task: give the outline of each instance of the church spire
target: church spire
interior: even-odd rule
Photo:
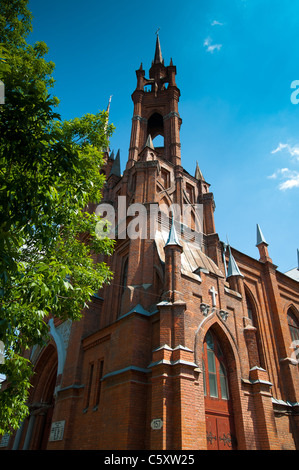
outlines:
[[[112,97],[112,95],[110,95],[106,111],[108,115],[108,119],[109,118],[110,108]]]
[[[204,179],[201,171],[199,167],[199,165],[197,161],[196,160],[196,165],[195,178],[198,180],[202,180]]]
[[[154,64],[164,63],[163,62],[163,60],[162,55],[160,42],[158,32],[160,28],[159,27],[156,33],[157,34],[156,45],[154,60]]]
[[[114,175],[118,177],[121,177],[120,160],[120,150],[118,150],[117,154],[112,166],[111,170],[110,175]]]

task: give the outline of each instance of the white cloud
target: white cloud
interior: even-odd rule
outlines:
[[[295,187],[299,187],[299,171],[294,177],[287,180],[279,185],[279,189],[284,191],[285,190],[290,189]]]
[[[268,177],[268,178],[273,179],[277,179],[278,176],[282,176],[287,174],[291,171],[287,168],[283,168],[276,171],[276,172],[269,176]]]
[[[206,38],[204,42],[204,46],[207,48],[207,52],[209,52],[213,53],[215,49],[216,50],[220,50],[222,46],[222,44],[212,44],[212,41],[210,37]]]
[[[296,145],[292,147],[288,144],[279,143],[278,147],[271,152],[273,154],[274,154],[283,150],[286,149],[287,152],[293,157],[295,157],[299,162],[299,145]]]
[[[216,26],[217,25],[221,26],[224,24],[216,20],[214,20],[211,24],[211,26]]]
[[[274,179],[278,179],[281,181],[278,187],[280,191],[283,191],[297,187],[299,187],[299,171],[295,170],[291,170],[288,168],[280,168],[267,178]],[[279,145],[270,153],[275,154],[280,152],[284,152],[292,157],[293,162],[299,162],[299,145],[292,146],[286,143],[281,143],[280,141]]]
[[[294,188],[295,187],[299,187],[299,171],[293,170],[291,170],[287,168],[281,168],[283,169],[279,169],[274,173],[267,178],[274,179],[280,178],[278,179],[283,180],[278,186],[279,190],[285,191],[285,190]]]

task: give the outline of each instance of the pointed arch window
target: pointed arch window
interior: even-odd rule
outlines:
[[[203,346],[203,363],[202,367],[203,371],[204,393],[207,396],[224,400],[229,400],[229,390],[228,385],[227,370],[223,353],[219,343],[215,336],[209,331],[206,336]]]
[[[158,135],[164,137],[164,123],[162,115],[156,112],[151,115],[151,116],[148,120],[147,131],[147,135],[151,135],[152,139],[156,139],[154,138]]]
[[[254,322],[253,313],[253,309],[251,301],[248,296],[247,294],[246,296],[247,312],[247,316],[249,319],[253,327],[254,325],[255,327]]]
[[[248,323],[256,329],[256,333],[257,347],[260,365],[261,367],[266,368],[265,363],[263,344],[260,333],[259,328],[259,320],[257,310],[255,303],[254,297],[246,287],[246,294],[247,316],[245,312],[245,320],[244,325],[245,327]]]
[[[287,313],[288,323],[292,341],[298,341],[299,339],[299,323],[296,317],[290,308]]]

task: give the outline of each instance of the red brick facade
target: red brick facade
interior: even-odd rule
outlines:
[[[220,242],[214,223],[214,198],[198,167],[194,178],[181,167],[180,129],[181,123],[178,107],[180,92],[176,84],[176,67],[171,63],[165,67],[157,37],[156,54],[147,80],[142,66],[136,72],[138,85],[132,95],[134,109],[128,163],[122,176],[115,161],[106,153],[106,182],[103,201],[112,204],[117,211],[118,196],[125,196],[126,208],[140,202],[145,208],[149,217],[151,206],[197,204],[202,207],[202,243],[200,247],[186,239],[180,225],[166,243],[172,226],[170,219],[157,218],[157,226],[153,237],[147,222],[144,238],[118,237],[114,255],[107,261],[115,273],[113,282],[97,293],[80,322],[72,324],[51,323],[52,342],[43,350],[33,350],[31,356],[36,371],[30,402],[31,414],[5,448],[60,449],[198,450],[203,449],[299,449],[299,373],[288,314],[299,324],[299,282],[278,271],[269,256],[266,241],[260,240],[257,250],[258,261]],[[160,134],[164,139],[164,147],[155,148],[149,136],[153,139]],[[125,221],[124,227],[134,220],[133,212]],[[197,214],[192,210],[191,225],[195,224]]]

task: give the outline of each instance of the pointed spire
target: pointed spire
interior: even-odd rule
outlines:
[[[117,154],[112,166],[111,170],[110,175],[117,175],[115,176],[121,177],[120,160],[120,150],[118,150]]]
[[[268,244],[265,239],[263,234],[259,226],[259,224],[257,224],[257,241],[256,246],[261,245],[259,244],[264,243],[268,246]]]
[[[153,150],[155,150],[152,139],[150,134],[149,134],[146,141],[144,148],[148,147],[152,149]]]
[[[108,106],[107,107],[106,111],[108,114],[108,119],[109,117],[110,107],[112,98],[112,94],[109,98]]]
[[[195,178],[198,180],[202,180],[204,179],[201,171],[198,164],[198,161],[196,161],[196,165]]]
[[[297,249],[297,270],[299,270],[299,249]]]
[[[179,240],[175,227],[174,219],[172,219],[172,225],[169,234],[168,239],[165,245],[165,247],[171,245],[176,245],[182,247],[182,246]]]
[[[156,45],[154,60],[154,64],[163,63],[163,61],[161,49],[159,37],[158,32],[159,28],[156,33],[157,34]]]
[[[109,121],[110,106],[112,97],[112,94],[109,98],[109,99],[106,111],[107,113],[107,117],[104,127],[104,133],[106,134]],[[107,147],[106,150],[102,150],[108,152],[109,151],[109,147]]]
[[[244,277],[241,273],[235,260],[231,252],[231,249],[229,245],[229,259],[227,271],[227,278],[231,277],[232,276],[237,276]]]

